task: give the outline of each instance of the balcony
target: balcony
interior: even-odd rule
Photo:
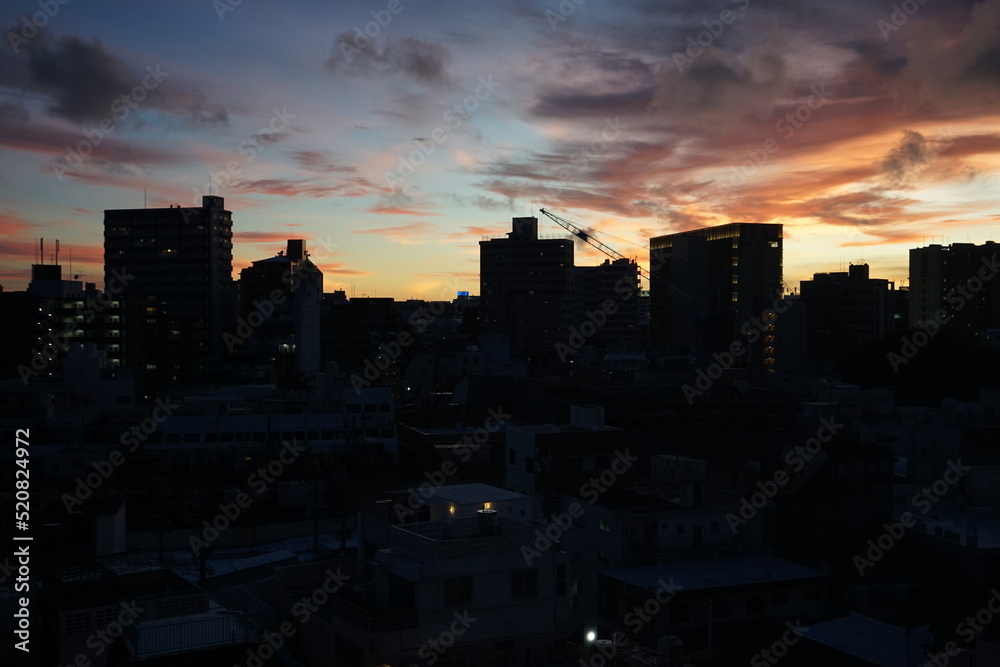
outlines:
[[[240,589],[232,589],[213,599],[202,593],[182,596],[162,596],[137,600],[137,607],[143,610],[135,624],[124,625],[123,638],[131,654],[138,660],[236,645],[260,643],[265,631],[274,625],[275,616],[271,608],[252,595]]]

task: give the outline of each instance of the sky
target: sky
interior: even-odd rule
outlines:
[[[596,0],[265,2],[261,0],[136,1],[5,1],[0,17],[6,28],[0,51],[0,283],[6,290],[24,290],[42,237],[48,264],[57,238],[65,275],[102,283],[104,209],[200,205],[202,194],[222,195],[234,221],[234,277],[252,261],[274,256],[289,238],[305,238],[313,260],[323,271],[325,290],[345,289],[349,296],[448,299],[461,289],[478,294],[479,240],[510,231],[513,216],[537,215],[542,234],[565,233],[537,209],[551,209],[647,267],[649,237],[734,221],[784,224],[784,281],[791,290],[817,272],[845,270],[850,263],[868,262],[872,276],[907,285],[908,249],[930,244],[995,240],[1000,153],[1000,1],[745,0],[600,2]],[[576,264],[598,264],[605,256],[578,241]]]

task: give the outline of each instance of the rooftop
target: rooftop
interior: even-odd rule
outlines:
[[[466,505],[487,502],[498,502],[527,499],[528,495],[481,483],[470,483],[466,484],[447,485],[440,487],[436,490],[435,495],[444,500],[453,502],[460,505]]]
[[[925,644],[929,646],[932,637],[926,628],[908,630],[853,612],[849,616],[809,626],[803,629],[805,639],[831,648],[846,654],[886,667],[916,667],[927,663]]]
[[[759,584],[771,584],[775,582],[800,580],[829,576],[824,572],[772,556],[742,556],[716,560],[684,562],[634,568],[605,570],[600,574],[645,590],[655,591],[661,586],[660,581],[666,579],[681,587],[681,591],[686,591]]]

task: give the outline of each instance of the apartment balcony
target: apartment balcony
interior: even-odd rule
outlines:
[[[251,645],[261,642],[265,631],[275,625],[275,615],[272,609],[254,596],[240,589],[231,589],[211,598],[206,594],[196,594],[185,596],[165,596],[137,600],[136,606],[143,611],[135,623],[125,625],[122,637],[132,656],[138,661],[161,657],[243,645]]]

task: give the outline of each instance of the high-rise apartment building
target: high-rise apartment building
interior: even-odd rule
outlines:
[[[888,280],[870,278],[868,264],[850,265],[848,272],[815,273],[812,280],[801,280],[801,299],[806,311],[807,354],[814,359],[825,358],[834,359],[854,350],[863,343],[880,339],[893,333],[896,302],[894,283]]]
[[[261,361],[279,374],[292,373],[305,376],[313,375],[320,370],[320,308],[323,290],[323,274],[309,259],[304,239],[288,239],[286,250],[272,257],[254,262],[240,273],[240,312],[245,326],[253,328],[252,336],[245,337],[236,336],[231,342],[241,337],[240,350],[250,358]]]
[[[574,318],[573,274],[574,240],[564,235],[548,238],[538,236],[538,218],[532,217],[513,217],[513,229],[503,237],[480,240],[480,276],[481,330],[483,334],[507,334],[510,338],[511,358],[532,363],[549,362],[556,358],[555,344],[566,339]]]
[[[935,319],[936,312],[943,308],[948,314],[949,328],[960,333],[975,334],[984,330],[1000,328],[1000,281],[996,280],[998,244],[990,241],[978,246],[970,243],[958,243],[947,246],[937,244],[909,250],[910,291],[909,326],[914,329],[922,322]]]
[[[741,338],[743,325],[761,317],[782,295],[782,224],[734,223],[650,238],[650,321],[652,341],[656,344],[689,349],[707,358],[714,352],[727,350],[732,342]],[[760,335],[750,354],[740,358],[740,364],[773,366],[775,334],[773,328]]]
[[[133,277],[124,288],[125,319],[124,340],[127,362],[135,371],[140,388],[148,396],[152,392],[161,393],[171,387],[211,382],[213,369],[220,367],[225,351],[223,334],[234,320],[234,295],[232,277],[232,213],[224,208],[224,198],[204,195],[202,207],[106,210],[104,222],[106,282],[117,274],[127,273]]]

